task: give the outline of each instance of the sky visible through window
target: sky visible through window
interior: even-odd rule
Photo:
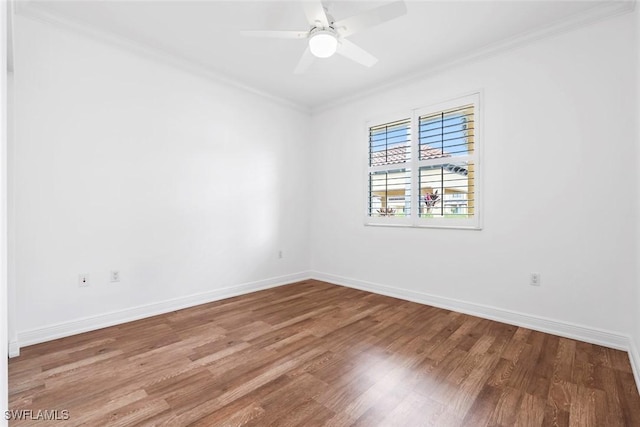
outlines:
[[[468,137],[472,128],[470,125],[471,117],[467,116],[473,113],[465,111],[468,107],[463,107],[452,111],[440,113],[434,115],[421,117],[419,121],[419,141],[421,149],[427,147],[431,149],[440,150],[443,155],[459,156],[468,154]]]
[[[370,153],[378,153],[400,147],[410,146],[410,122],[408,119],[381,126],[370,129]],[[381,159],[380,156],[376,156],[378,160],[382,161],[387,159]],[[409,152],[407,149],[407,155]]]

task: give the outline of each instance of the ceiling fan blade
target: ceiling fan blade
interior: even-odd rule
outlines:
[[[323,6],[321,0],[306,0],[302,2],[305,14],[310,25],[314,27],[319,26],[325,28],[329,26],[328,18],[327,17]]]
[[[366,11],[361,14],[335,22],[333,26],[339,32],[342,37],[346,37],[362,30],[378,25],[382,23],[396,18],[405,15],[407,11],[404,0],[394,2],[384,5],[377,8]]]
[[[369,53],[348,40],[341,39],[338,46],[337,53],[343,56],[361,64],[367,67],[371,67],[377,63],[378,59]]]
[[[314,61],[314,56],[310,51],[309,47],[307,47],[299,61],[294,71],[294,74],[301,74],[305,72],[311,65]]]
[[[255,37],[273,38],[288,39],[302,39],[308,37],[308,31],[294,31],[262,30],[255,31],[248,30],[239,32],[244,36]]]

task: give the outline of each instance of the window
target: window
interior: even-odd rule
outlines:
[[[366,224],[405,225],[443,227],[480,228],[479,178],[480,174],[479,148],[480,144],[479,119],[479,95],[475,94],[431,107],[412,110],[395,118],[368,123],[368,160]]]
[[[407,118],[378,126],[369,127],[369,216],[402,218],[411,217],[411,177],[410,170],[406,167],[411,158],[411,120]]]

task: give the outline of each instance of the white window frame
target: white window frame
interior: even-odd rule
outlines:
[[[403,113],[398,113],[377,117],[373,120],[366,120],[366,147],[364,206],[365,225],[373,225],[430,228],[442,228],[480,230],[483,224],[482,182],[483,168],[482,162],[483,140],[482,125],[481,92],[472,93],[422,107],[409,109]],[[427,166],[436,166],[444,164],[442,159],[435,159],[419,160],[419,117],[455,108],[473,103],[474,109],[474,149],[473,154],[455,157],[455,161],[471,161],[475,164],[474,177],[474,216],[470,218],[459,219],[455,218],[433,217],[427,218],[419,216],[421,197],[419,186],[420,168]],[[409,217],[381,217],[369,216],[369,174],[373,172],[395,170],[393,169],[410,169],[411,185],[411,212]],[[411,139],[411,158],[409,162],[387,165],[369,166],[369,128],[408,118],[411,119],[410,131]]]

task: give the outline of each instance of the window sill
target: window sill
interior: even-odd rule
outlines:
[[[468,225],[448,225],[426,224],[410,224],[388,223],[368,222],[363,223],[365,226],[378,227],[404,228],[427,229],[446,229],[465,230],[480,231],[484,228],[482,226]]]

